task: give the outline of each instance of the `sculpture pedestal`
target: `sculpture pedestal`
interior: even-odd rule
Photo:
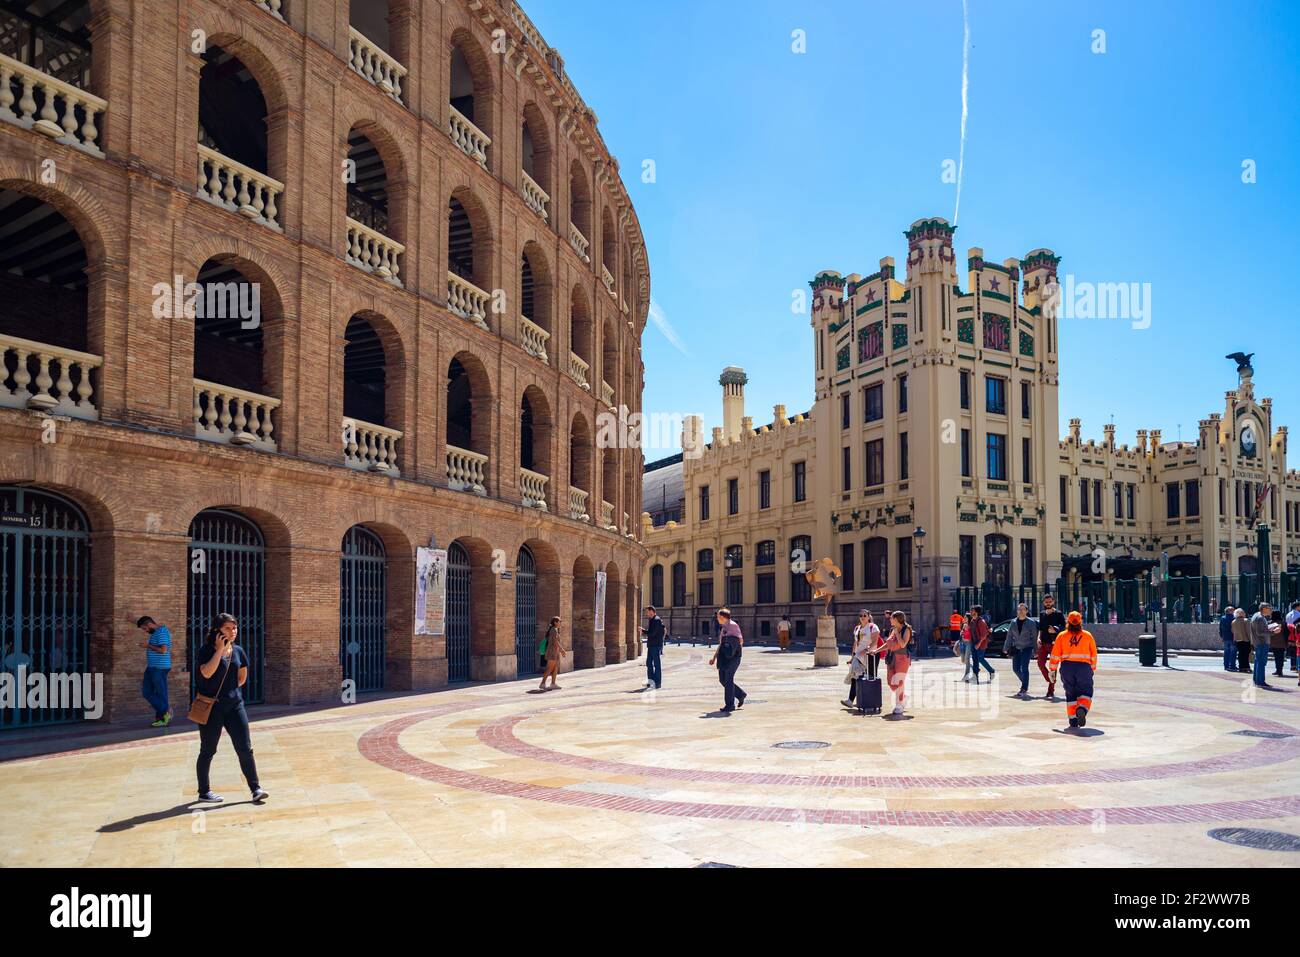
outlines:
[[[838,650],[835,631],[835,619],[831,616],[819,616],[817,620],[817,636],[814,654],[814,667],[821,667],[838,665]]]

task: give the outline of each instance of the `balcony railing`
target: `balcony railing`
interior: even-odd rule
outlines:
[[[37,410],[77,418],[95,420],[99,414],[92,397],[91,370],[102,366],[101,357],[43,343],[0,334],[0,407]]]
[[[545,221],[548,221],[547,205],[550,199],[548,195],[526,171],[521,170],[522,194],[528,207]]]
[[[615,397],[613,387],[603,380],[601,382],[601,392],[602,400],[607,407],[615,409]]]
[[[403,432],[352,418],[343,418],[343,439],[345,464],[351,468],[364,471],[380,472],[395,476],[399,474],[397,451],[397,443],[403,437]]]
[[[487,150],[491,143],[491,139],[455,108],[449,105],[449,120],[448,131],[452,139],[460,149],[473,159],[481,166],[487,168]]]
[[[570,352],[568,373],[582,388],[590,390],[588,378],[589,368],[589,364],[574,353]]]
[[[586,263],[590,263],[589,251],[590,243],[574,223],[569,223],[569,241],[582,260]]]
[[[551,334],[526,317],[520,315],[520,342],[524,350],[545,363],[549,363],[546,346]]]
[[[351,218],[346,218],[348,251],[345,257],[349,263],[397,285],[401,285],[399,259],[406,249],[403,245]]]
[[[282,5],[282,0],[254,0],[255,5],[277,17],[283,20],[283,16],[281,12]]]
[[[198,144],[198,186],[197,195],[223,208],[236,212],[264,225],[280,230],[276,200],[283,192],[285,186],[277,180],[241,164],[206,146]]]
[[[542,511],[547,511],[548,507],[545,497],[545,489],[548,481],[548,477],[540,473],[521,467],[520,472],[520,483],[523,504],[527,507],[537,508]]]
[[[399,102],[402,102],[401,81],[407,74],[407,69],[354,28],[349,28],[350,66],[356,72]]]
[[[107,109],[107,101],[40,71],[6,55],[0,54],[0,119],[34,131],[97,156],[105,155],[95,142],[99,134],[95,119]],[[20,85],[19,95],[15,97],[13,87],[14,79]],[[39,91],[41,101],[38,107],[35,91]]]
[[[194,379],[194,434],[201,439],[239,446],[245,445],[267,451],[275,451],[277,446],[273,434],[272,412],[280,406],[281,400],[215,383]]]
[[[569,490],[569,513],[571,518],[584,522],[590,521],[590,517],[587,511],[588,492],[570,485]]]
[[[454,313],[472,322],[481,328],[487,329],[486,321],[488,293],[453,272],[448,271],[448,295],[447,300],[448,308]]]
[[[617,527],[614,523],[614,509],[611,503],[602,500],[601,505],[601,524],[604,529],[617,531]]]
[[[486,495],[486,481],[488,456],[453,446],[446,445],[446,459],[448,486],[451,490],[470,491],[478,495]]]
[[[602,281],[606,288],[609,295],[617,300],[617,294],[614,287],[614,277],[603,263],[600,270]]]
[[[629,513],[624,512],[622,515],[622,532],[627,537],[632,537],[631,524]]]

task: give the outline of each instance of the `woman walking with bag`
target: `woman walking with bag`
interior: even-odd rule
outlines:
[[[228,732],[255,802],[265,801],[270,795],[260,787],[251,743],[248,718],[245,710],[241,689],[248,677],[248,658],[242,647],[235,644],[238,632],[238,622],[231,614],[221,613],[216,618],[196,656],[196,695],[188,717],[200,725],[200,749],[196,765],[200,802],[219,802],[224,799],[210,790],[209,770],[224,728]]]
[[[872,678],[876,677],[878,661],[877,649],[880,641],[880,628],[875,625],[869,612],[865,609],[860,611],[858,624],[854,628],[849,674],[846,680],[850,690],[847,698],[841,702],[845,707],[852,708],[856,700],[857,685],[856,680],[865,674]]]
[[[558,627],[561,621],[560,616],[553,616],[543,641],[542,648],[540,652],[544,658],[545,668],[539,690],[556,690],[560,687],[557,682],[558,667],[561,658],[567,656],[568,651],[561,641]],[[546,688],[546,680],[548,676],[551,680],[550,689]]]
[[[881,647],[886,654],[887,680],[895,696],[895,704],[892,714],[897,716],[903,714],[905,702],[905,683],[910,664],[913,635],[911,626],[907,622],[903,611],[894,611],[891,620],[892,624],[890,636]]]

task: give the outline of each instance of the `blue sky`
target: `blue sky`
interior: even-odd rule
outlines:
[[[956,242],[962,287],[966,249],[979,245],[993,262],[1049,246],[1078,281],[1151,283],[1151,326],[1137,330],[1126,320],[1062,320],[1061,433],[1072,415],[1082,417],[1084,436],[1098,438],[1112,414],[1122,443],[1139,428],[1161,428],[1167,440],[1195,437],[1199,418],[1222,409],[1223,393],[1237,381],[1227,352],[1255,352],[1257,396],[1273,396],[1276,422],[1300,430],[1300,311],[1297,254],[1300,250],[1300,3],[1058,3],[968,0],[970,38],[967,134]],[[812,339],[807,315],[792,314],[790,296],[822,268],[870,274],[884,255],[905,259],[904,229],[923,215],[953,219],[956,187],[940,178],[944,160],[957,159],[960,145],[963,15],[961,0],[859,2],[526,0],[524,8],[564,61],[618,160],[647,240],[653,299],[680,340],[680,349],[652,323],[645,335],[646,411],[703,412],[710,427],[720,421],[719,371],[740,364],[748,371],[747,410],[761,423],[779,401],[792,413],[812,407]],[[1094,30],[1105,30],[1105,54],[1092,53]],[[1244,160],[1254,160],[1257,182],[1242,183]],[[806,35],[806,53],[791,52],[795,29]],[[655,183],[640,179],[645,159],[655,162]]]

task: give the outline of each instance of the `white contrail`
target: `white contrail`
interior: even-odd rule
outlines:
[[[649,318],[672,346],[684,355],[690,356],[689,352],[685,347],[670,323],[661,307],[656,300],[652,298],[649,310]]]
[[[967,0],[962,0],[964,39],[963,37],[963,48],[961,99],[962,103],[959,156],[955,205],[953,219],[953,227],[957,225],[960,204],[964,159],[964,151],[966,140],[966,132],[968,109],[968,90],[969,80],[968,67],[970,40],[970,35],[968,19]]]

